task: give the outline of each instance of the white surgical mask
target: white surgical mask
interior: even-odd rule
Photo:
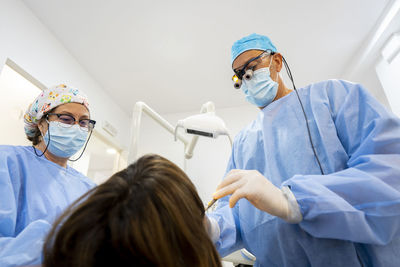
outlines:
[[[88,134],[88,132],[81,129],[79,125],[76,124],[72,126],[70,125],[62,126],[62,123],[54,121],[50,121],[48,130],[44,136],[44,140],[48,150],[53,154],[59,157],[66,158],[70,157],[76,153],[82,148],[86,141]],[[49,136],[49,131],[50,133],[50,139]]]
[[[253,77],[249,80],[243,80],[241,87],[242,91],[246,94],[246,100],[252,104],[258,107],[264,107],[268,105],[275,99],[277,92],[278,87],[278,83],[272,80],[270,76],[270,70],[269,66],[264,68],[261,68],[253,72]],[[272,63],[272,56],[271,61]]]

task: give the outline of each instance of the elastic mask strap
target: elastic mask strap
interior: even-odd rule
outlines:
[[[273,55],[271,54],[270,62],[269,67],[270,68],[271,67],[272,59]]]
[[[272,59],[274,54],[271,54],[271,57],[269,67],[268,66],[270,73],[271,71],[270,72],[271,68]],[[276,77],[277,81],[278,83],[279,74],[278,70],[277,72],[276,70],[277,74],[277,79]]]

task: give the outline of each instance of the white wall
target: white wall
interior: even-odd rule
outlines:
[[[359,83],[365,87],[369,92],[374,97],[383,105],[387,108],[391,110],[391,106],[389,105],[388,98],[383,87],[383,85],[379,80],[378,75],[372,65],[370,68],[366,68],[360,73],[355,74],[349,79],[352,83],[353,82]]]
[[[376,66],[376,71],[378,75],[380,82],[381,82],[393,113],[400,117],[400,59],[400,52],[389,64],[383,57]]]
[[[0,145],[31,145],[32,143],[28,140],[24,131],[24,121],[23,117],[26,109],[32,101],[41,91],[40,89],[24,78],[18,73],[6,65],[0,73],[0,114],[4,114],[2,120],[2,124],[5,130],[0,131]]]
[[[21,1],[17,0],[0,0],[0,72],[8,58],[13,61],[43,84],[49,86],[61,83],[65,83],[80,89],[88,95],[91,106],[91,112],[92,116],[98,123],[96,129],[110,141],[121,148],[126,149],[129,143],[129,115],[123,112],[120,108],[104,91],[101,87],[78,62],[47,29]],[[119,132],[115,139],[101,128],[104,120],[110,122]]]
[[[226,136],[220,136],[216,139],[200,137],[194,151],[194,156],[186,162],[187,166],[187,173],[196,186],[200,196],[205,204],[211,200],[211,196],[219,182],[222,180],[231,151],[229,140]],[[143,115],[138,146],[138,152],[139,156],[147,153],[158,153],[178,164],[183,170],[184,166],[184,146],[179,141],[175,142],[172,134],[168,133],[146,115]],[[244,127],[256,117],[259,110],[249,104],[249,105],[241,107],[220,109],[216,106],[216,114],[224,120],[233,137]],[[199,113],[200,107],[197,111],[183,113],[167,114],[161,115],[174,126],[179,120]],[[193,135],[186,135],[189,139]],[[156,112],[157,107],[152,107]]]

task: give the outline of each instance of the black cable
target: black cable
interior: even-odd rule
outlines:
[[[67,159],[70,161],[74,162],[80,159],[84,152],[89,141],[92,134],[93,130],[91,130],[88,138],[86,142],[83,150],[78,158],[73,160],[71,159]]]
[[[291,73],[290,69],[284,57],[282,56],[283,61],[285,66],[285,68],[290,80],[291,80],[294,90],[295,91],[300,104],[303,112],[306,123],[308,134],[310,142],[313,152],[318,164],[322,175],[324,175],[324,172],[316,151],[312,138],[307,116],[305,112],[304,107],[299,95],[296,87],[294,83],[293,77]]]
[[[50,143],[50,128],[48,123],[48,132],[49,140],[47,144],[45,149],[41,155],[38,155],[37,151],[36,150],[35,146],[32,145],[33,148],[36,155],[36,156],[40,157],[44,155],[47,150]],[[44,140],[44,137],[43,138]]]

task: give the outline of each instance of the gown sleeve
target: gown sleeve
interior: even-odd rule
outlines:
[[[299,224],[301,228],[313,236],[321,238],[331,238],[369,244],[384,245],[400,235],[400,120],[376,101],[361,85],[340,81],[335,81],[333,86],[328,90],[328,94],[332,118],[337,131],[337,136],[331,136],[339,139],[348,155],[347,168],[341,171],[324,175],[296,175],[282,184],[290,187],[296,198],[301,210],[304,220]]]
[[[233,208],[229,207],[229,195],[218,200],[217,209],[213,212],[206,215],[211,218],[218,223],[220,234],[217,242],[215,242],[216,247],[221,256],[224,257],[237,250],[243,248],[242,240],[240,234],[240,226],[238,214],[237,210],[238,204]],[[231,169],[236,169],[234,159],[235,143],[233,146],[232,153],[227,166],[226,175]]]
[[[19,214],[19,211],[23,195],[23,187],[21,175],[17,162],[0,150],[0,266],[17,266],[35,264],[40,264],[42,255],[41,254],[45,235],[50,230],[51,226],[47,221],[41,220],[34,221],[29,224],[23,229],[18,229],[18,219],[24,214]]]

